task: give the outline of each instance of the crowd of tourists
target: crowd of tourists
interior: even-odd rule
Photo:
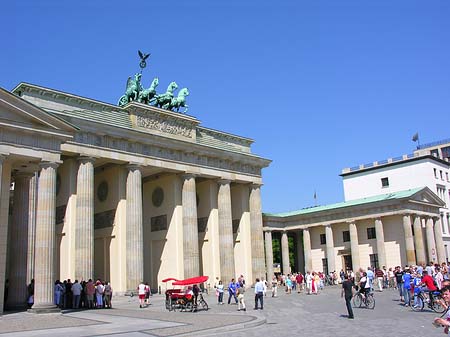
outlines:
[[[113,290],[109,282],[105,282],[100,279],[94,282],[91,278],[87,281],[82,280],[80,283],[77,279],[73,283],[70,278],[61,282],[60,280],[56,280],[54,286],[54,296],[55,304],[62,309],[79,309],[83,308],[88,309],[112,308],[112,300]]]

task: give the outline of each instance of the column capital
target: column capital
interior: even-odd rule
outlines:
[[[82,156],[77,157],[77,161],[81,162],[82,163],[90,162],[94,163],[97,158],[96,158],[92,156],[86,156],[80,155]]]
[[[231,184],[231,180],[227,179],[218,179],[217,182],[219,185],[224,185]]]
[[[42,168],[46,169],[44,168],[48,168],[50,167],[56,169],[59,167],[60,163],[55,162],[43,161],[39,163],[39,166],[42,170]]]
[[[183,180],[194,178],[194,179],[198,177],[198,174],[186,172],[180,175],[182,179],[185,179]]]
[[[137,170],[141,171],[142,169],[142,165],[139,163],[129,162],[126,166],[126,167],[129,171],[133,171]]]
[[[350,225],[351,224],[356,224],[356,220],[352,219],[348,220],[345,221],[345,222]]]
[[[249,184],[250,187],[256,189],[254,188],[259,188],[264,185],[261,183],[252,183],[254,182],[250,183]]]
[[[6,160],[9,154],[1,153],[0,154],[0,164],[3,163],[4,160]]]

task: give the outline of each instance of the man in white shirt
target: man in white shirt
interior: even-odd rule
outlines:
[[[258,299],[260,303],[260,309],[263,310],[264,286],[263,282],[258,278],[256,278],[255,289],[255,305],[254,310],[257,310],[258,308]]]
[[[78,280],[75,280],[74,284],[72,286],[73,303],[73,307],[74,309],[78,309],[79,307],[81,295],[82,287]]]
[[[138,294],[139,298],[140,308],[142,308],[144,307],[145,295],[145,287],[146,289],[144,282],[140,282],[137,289],[138,290]]]

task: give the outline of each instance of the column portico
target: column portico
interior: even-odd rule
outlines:
[[[183,176],[182,198],[183,220],[183,250],[184,272],[184,278],[189,278],[198,276],[200,271],[199,258],[198,230],[197,213],[196,190],[196,186],[195,175],[187,174]]]
[[[310,232],[308,228],[304,228],[306,229],[303,229],[303,242],[304,248],[305,268],[305,273],[308,272],[312,272],[312,264],[311,249],[311,245]]]
[[[442,229],[441,217],[439,216],[434,218],[435,223],[434,224],[434,232],[435,236],[436,244],[437,262],[439,263],[446,262],[445,246],[444,245]]]
[[[263,277],[265,273],[264,248],[263,227],[261,205],[261,196],[260,185],[252,184],[250,187],[250,198],[249,202],[251,231],[251,249],[252,261],[253,279]]]
[[[272,232],[270,231],[266,231],[265,233],[264,231],[265,241],[266,260],[267,272],[267,278],[266,278],[269,284],[271,284],[270,280],[271,280],[274,274],[273,263],[273,255],[272,236]]]
[[[381,218],[376,218],[375,221],[376,242],[378,256],[379,268],[383,267],[381,266],[386,266],[386,257],[385,246],[384,233],[383,224]]]
[[[334,245],[333,234],[332,229],[330,225],[325,226],[326,244],[326,252],[328,268],[328,272],[333,272],[336,270],[335,267],[335,258]]]
[[[29,209],[28,232],[28,245],[27,250],[28,254],[27,259],[27,277],[26,284],[28,285],[34,277],[34,271],[35,249],[35,244],[36,222],[37,193],[38,183],[38,175],[36,171],[31,178],[29,184],[29,204],[28,211]]]
[[[143,224],[142,201],[142,176],[140,167],[137,165],[128,165],[128,174],[126,184],[126,263],[127,285],[127,290],[130,291],[135,289],[139,283],[143,281],[143,271],[144,267],[143,260]]]
[[[46,162],[41,164],[41,168],[38,186],[38,202],[36,216],[35,264],[35,287],[33,311],[59,310],[54,306],[54,267],[55,263],[54,258],[55,249],[56,195],[56,170],[59,164]]]
[[[436,243],[435,241],[434,228],[433,229],[434,223],[433,218],[429,217],[426,221],[426,235],[427,243],[428,257],[428,261],[430,261],[437,262]]]
[[[29,200],[29,190],[31,174],[17,174],[15,177],[15,184],[13,202],[13,206],[12,223],[10,227],[10,255],[9,285],[8,302],[7,304],[9,308],[18,308],[25,307],[27,302],[27,256],[28,240]]]
[[[290,274],[290,270],[289,251],[288,236],[286,231],[283,231],[281,237],[281,244],[282,264],[282,273],[285,275]]]
[[[405,243],[407,262],[408,265],[415,265],[416,263],[416,256],[414,248],[414,240],[412,232],[411,223],[411,218],[409,214],[405,214],[404,216],[403,214],[403,225],[405,236]]]
[[[221,278],[224,284],[228,284],[231,279],[235,277],[235,267],[234,258],[233,239],[232,216],[231,200],[230,181],[228,180],[219,180],[218,203],[219,234],[220,269]]]
[[[75,250],[74,254],[75,278],[79,280],[82,279],[88,280],[94,278],[94,165],[94,159],[89,157],[80,157],[77,177],[77,186],[75,236]]]
[[[7,160],[7,155],[0,155],[0,313],[4,312],[3,311],[4,291],[6,267],[6,260],[8,240],[8,222],[9,208],[10,186],[11,164]]]
[[[361,266],[360,257],[360,253],[358,236],[356,224],[355,222],[349,222],[350,241],[352,260],[352,265],[353,271],[357,271],[359,270]]]
[[[424,244],[422,230],[421,220],[420,216],[416,215],[415,215],[413,224],[414,232],[415,246],[416,252],[417,264],[421,265],[426,263],[426,260]]]

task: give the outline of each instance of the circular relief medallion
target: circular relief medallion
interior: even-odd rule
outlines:
[[[59,173],[58,173],[56,177],[56,195],[58,195],[60,191],[61,183],[61,177]]]
[[[156,187],[153,192],[152,195],[152,202],[155,207],[160,207],[162,204],[164,200],[164,193],[162,188],[160,187]]]
[[[102,202],[106,200],[108,195],[108,184],[106,181],[102,181],[99,185],[97,191],[97,196],[99,200],[100,201]]]

